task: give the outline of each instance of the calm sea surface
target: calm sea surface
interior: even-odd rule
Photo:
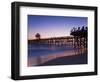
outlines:
[[[41,44],[28,44],[28,57],[40,56],[43,55],[54,54],[61,53],[67,51],[73,50],[73,48],[68,46],[59,46],[55,45]]]

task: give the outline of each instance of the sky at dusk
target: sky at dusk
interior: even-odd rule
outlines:
[[[41,35],[41,38],[57,37],[65,36],[69,36],[70,34],[71,29],[74,27],[78,28],[77,27],[87,26],[88,24],[88,18],[86,17],[78,17],[64,16],[47,16],[43,15],[45,16],[41,15],[28,15],[28,39],[35,39],[35,34],[38,33]]]

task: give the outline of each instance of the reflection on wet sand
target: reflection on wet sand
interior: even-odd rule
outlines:
[[[48,61],[59,58],[63,57],[74,56],[80,55],[86,53],[86,49],[85,49],[83,50],[81,51],[83,52],[78,52],[78,50],[74,51],[76,50],[67,51],[56,54],[52,54],[46,55],[35,57],[29,57],[28,61],[28,65],[29,67],[32,66],[42,64]]]

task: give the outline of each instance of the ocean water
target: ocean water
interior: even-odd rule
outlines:
[[[57,46],[59,45],[55,45],[43,44],[28,44],[28,57],[35,57],[45,55],[54,54],[61,53],[67,51],[73,50],[75,49],[69,46],[63,45]]]

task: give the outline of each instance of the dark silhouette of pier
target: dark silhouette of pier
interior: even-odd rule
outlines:
[[[74,39],[74,47],[76,47],[83,48],[81,47],[86,48],[87,48],[87,44],[88,40],[87,39],[88,35],[87,31],[88,31],[87,27],[82,26],[84,27],[79,27],[77,28],[73,27],[73,29],[71,31],[70,35],[72,35]]]
[[[87,29],[88,31],[87,27],[81,26],[83,27],[76,27],[78,28],[73,27],[70,33],[70,36],[57,37],[45,38],[41,38],[41,35],[38,33],[35,35],[36,39],[30,40],[28,40],[29,45],[30,43],[37,44],[45,44],[58,45],[67,45],[68,46],[69,45],[75,48],[80,48],[78,49],[87,48],[87,38],[88,36]]]
[[[45,38],[39,39],[29,40],[28,43],[41,44],[45,44],[58,45],[69,45],[73,44],[73,41],[74,37],[72,36],[65,36],[61,37],[57,37]]]
[[[70,35],[72,35],[74,39],[73,44],[74,48],[77,48],[77,52],[81,54],[83,51],[84,53],[84,49],[86,54],[87,53],[87,49],[88,39],[88,31],[87,27],[81,26],[83,27],[77,27],[76,29],[74,26],[70,33]],[[76,52],[75,51],[75,53],[76,53]]]

